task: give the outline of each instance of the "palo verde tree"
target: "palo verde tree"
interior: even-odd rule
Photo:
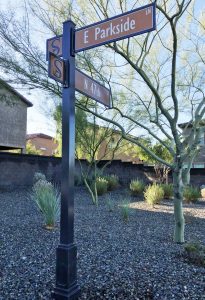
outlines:
[[[131,38],[125,41],[111,44],[107,46],[116,55],[130,67],[129,74],[133,75],[133,83],[127,87],[123,81],[119,82],[123,87],[129,93],[130,103],[120,107],[116,101],[113,101],[113,110],[118,112],[122,119],[126,119],[128,123],[135,124],[136,128],[142,129],[158,143],[164,147],[169,152],[172,159],[169,161],[163,158],[151,149],[143,145],[138,138],[129,137],[124,133],[124,129],[120,123],[116,124],[121,130],[124,138],[138,145],[154,159],[172,170],[174,190],[174,209],[175,221],[174,242],[184,243],[183,191],[183,187],[187,182],[186,178],[189,173],[191,164],[198,151],[198,145],[202,129],[200,123],[204,116],[205,108],[205,102],[203,84],[205,79],[204,74],[203,46],[201,41],[197,38],[197,42],[190,38],[192,31],[196,32],[204,29],[200,22],[197,23],[191,16],[196,15],[197,1],[187,1],[189,0],[173,1],[156,1],[158,12],[157,21],[157,30],[153,33],[149,33],[143,37]],[[108,2],[94,1],[91,6],[101,15],[105,18],[109,17],[112,9]],[[179,129],[178,124],[182,121],[185,114],[189,117],[187,126],[191,124],[190,134],[186,136]],[[128,8],[128,1],[119,1],[119,7],[122,13]],[[128,113],[125,109],[128,106],[133,109]],[[108,119],[104,113],[103,120]],[[129,75],[124,72],[124,76]],[[110,84],[114,84],[111,79]],[[194,46],[196,51],[193,53]]]
[[[111,163],[115,156],[120,154],[127,145],[127,143],[123,142],[122,139],[121,132],[115,130],[115,126],[111,123],[97,124],[97,119],[95,115],[91,114],[88,118],[87,123],[83,126],[79,121],[76,127],[76,132],[77,140],[79,140],[79,143],[76,148],[76,156],[78,159],[81,171],[82,178],[85,185],[91,196],[93,204],[98,205],[97,178],[103,176],[105,170],[107,166]],[[80,159],[84,158],[87,162],[86,166],[82,164]]]
[[[75,140],[76,144],[75,151],[75,156],[78,161],[80,168],[82,178],[85,185],[89,193],[90,193],[93,204],[98,205],[98,197],[96,185],[96,181],[98,176],[102,176],[107,166],[111,163],[115,156],[120,154],[125,148],[130,150],[132,146],[130,145],[128,146],[126,142],[122,142],[121,132],[117,132],[114,127],[112,123],[97,124],[97,118],[91,114],[87,114],[82,110],[77,107],[75,117],[76,115],[76,131]],[[54,118],[56,122],[56,126],[57,130],[56,138],[58,142],[58,148],[57,155],[61,157],[62,143],[61,145],[62,137],[62,128],[61,124],[62,116],[62,108],[60,103],[56,108],[54,114]],[[81,158],[82,159],[86,160],[87,164],[85,165],[81,162]]]
[[[171,168],[173,176],[174,192],[174,209],[175,221],[174,242],[184,243],[183,192],[183,188],[192,163],[197,153],[201,131],[200,123],[204,116],[205,108],[204,85],[204,71],[205,53],[203,48],[205,32],[203,19],[204,7],[200,0],[157,0],[157,27],[156,31],[109,44],[80,54],[76,57],[78,67],[86,71],[96,79],[109,85],[112,90],[112,107],[109,111],[100,106],[94,109],[87,105],[87,101],[79,101],[77,96],[76,105],[81,109],[115,125],[121,131],[123,138],[139,146],[157,161]],[[51,82],[48,78],[45,57],[37,46],[33,44],[29,34],[29,22],[25,22],[25,26],[4,14],[0,16],[0,35],[4,45],[0,51],[0,66],[9,72],[9,77],[17,82],[42,89],[53,95],[61,95],[60,85]],[[78,27],[98,21],[149,3],[152,1],[116,0],[115,2],[107,0],[81,0],[74,3],[70,1],[70,5],[65,5],[64,1],[53,1],[45,0],[41,7],[37,1],[32,1],[32,10],[35,15],[49,31],[56,35],[62,32],[62,22],[71,17]],[[172,158],[171,162],[162,158],[144,145],[139,138],[139,133],[151,138],[157,143],[161,144],[170,154]],[[186,121],[191,125],[189,136],[183,135],[177,124]],[[127,128],[132,128],[135,136],[127,134]],[[122,93],[125,97],[119,97]]]

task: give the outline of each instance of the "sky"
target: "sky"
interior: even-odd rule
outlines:
[[[46,115],[45,112],[46,110],[44,106],[49,105],[49,99],[46,100],[45,95],[41,92],[37,91],[35,92],[22,89],[17,90],[26,97],[29,101],[33,103],[33,107],[28,109],[28,113],[27,130],[28,133],[44,133],[53,136],[55,136],[56,127],[54,122],[51,116]],[[0,11],[6,9],[10,6],[15,8],[16,15],[20,17],[24,13],[22,8],[24,4],[28,2],[27,0],[14,0],[16,1],[11,0],[3,1],[5,0],[0,0]],[[44,44],[45,46],[46,38],[51,37],[47,34],[49,33],[41,32],[39,27],[39,33],[37,42],[42,44],[42,48]],[[197,10],[200,10],[201,4],[204,8],[205,0],[197,0]],[[35,22],[33,22],[32,26],[36,26]],[[42,0],[38,0],[39,4]],[[32,18],[31,21],[32,24]]]

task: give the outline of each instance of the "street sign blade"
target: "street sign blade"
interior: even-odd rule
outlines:
[[[108,107],[111,107],[111,103],[110,102],[111,98],[111,94],[109,89],[106,88],[106,87],[99,83],[89,76],[80,71],[81,70],[76,69],[75,74],[75,89],[79,92],[87,96],[104,105]]]
[[[81,51],[99,46],[108,43],[127,38],[133,36],[141,34],[154,30],[156,27],[156,5],[157,4],[153,3],[139,8],[105,20],[87,26],[76,30],[75,43],[75,51],[76,53]]]
[[[52,78],[58,82],[62,83],[63,85],[65,82],[65,64],[64,60],[63,60],[54,54],[53,53],[49,53],[49,63],[48,72],[48,76]]]
[[[63,56],[62,55],[62,35],[61,35],[48,39],[47,38],[46,45],[46,59],[48,62],[49,58],[49,53],[52,53],[59,57]]]

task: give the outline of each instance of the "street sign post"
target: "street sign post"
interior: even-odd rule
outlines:
[[[90,77],[75,68],[75,53],[115,41],[154,30],[156,26],[156,22],[155,3],[143,7],[103,21],[75,30],[75,24],[71,21],[67,21],[63,23],[63,35],[51,38],[47,42],[47,60],[49,60],[49,76],[59,82],[63,84],[62,111],[62,164],[61,187],[61,206],[60,229],[60,243],[57,248],[56,265],[56,286],[51,296],[57,300],[73,300],[77,299],[80,291],[77,281],[77,249],[74,243],[74,175],[75,153],[75,90],[103,104],[110,108],[110,90]]]
[[[73,51],[72,39],[75,25],[72,21],[67,21],[63,23],[63,37],[64,35],[62,51],[63,57],[68,66],[69,61],[69,68],[66,68],[66,77],[69,78],[69,86],[63,86],[62,109],[62,163],[61,186],[61,205],[60,228],[60,243],[57,248],[56,253],[56,286],[52,295],[53,298],[57,300],[72,300],[77,299],[80,291],[77,281],[77,249],[74,243],[74,180],[75,158],[75,75],[75,56],[72,55]]]

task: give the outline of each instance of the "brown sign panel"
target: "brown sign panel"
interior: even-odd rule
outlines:
[[[48,61],[49,57],[49,53],[52,53],[59,57],[63,56],[62,55],[62,35],[58,36],[56,36],[47,40],[46,43],[46,58]]]
[[[122,39],[154,30],[156,27],[155,7],[155,3],[153,3],[131,11],[97,23],[87,26],[76,31],[75,44],[75,52],[78,52],[95,47],[108,43]]]
[[[93,79],[87,75],[76,69],[75,74],[75,89],[81,93],[103,104],[108,107],[110,107],[110,99],[111,97],[110,90],[108,89],[104,86],[100,84]]]
[[[57,56],[51,53],[49,55],[49,65],[48,76],[59,82],[63,84],[65,83],[65,62]]]

